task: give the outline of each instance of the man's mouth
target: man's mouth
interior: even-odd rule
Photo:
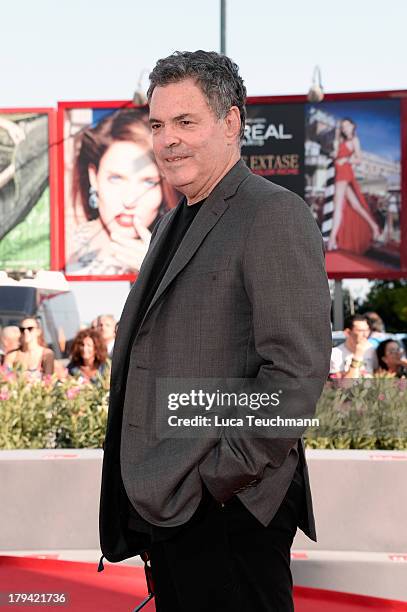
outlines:
[[[166,162],[171,163],[182,161],[186,159],[187,159],[188,156],[172,156],[170,157],[166,157],[165,160]]]
[[[121,214],[116,216],[115,219],[118,224],[123,227],[133,227],[133,221],[134,215],[132,215],[123,213]]]

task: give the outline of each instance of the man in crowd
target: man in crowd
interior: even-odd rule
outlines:
[[[111,357],[113,352],[115,338],[116,322],[114,317],[110,314],[105,314],[97,317],[96,328],[101,334],[106,344],[108,352],[108,356]]]
[[[284,437],[235,435],[225,427],[206,438],[183,431],[181,437],[166,437],[156,434],[159,409],[155,387],[161,379],[240,379],[253,381],[253,389],[301,388],[301,380],[311,382],[313,388],[299,397],[300,411],[314,410],[328,373],[331,344],[329,291],[325,272],[322,237],[307,205],[298,196],[250,172],[241,159],[240,144],[244,132],[246,90],[237,67],[229,58],[214,52],[179,52],[159,61],[150,76],[149,100],[154,152],[162,174],[184,196],[177,207],[164,216],[154,228],[150,247],[127,301],[119,325],[113,359],[108,423],[105,441],[100,512],[101,549],[106,558],[115,562],[140,553],[149,555],[155,587],[157,612],[244,612],[293,611],[290,549],[298,524],[312,539],[316,537],[304,450],[299,434]],[[270,415],[270,405],[255,414]]]
[[[375,347],[370,343],[368,339],[371,332],[368,320],[365,315],[354,315],[346,320],[344,332],[346,336],[345,342],[332,349],[330,369],[330,378],[371,378],[377,366],[377,360]]]
[[[385,332],[385,326],[383,321],[379,314],[370,310],[369,312],[363,313],[367,319],[370,329],[369,343],[376,349],[382,341],[387,340],[388,336]]]
[[[4,361],[5,356],[9,353],[18,349],[20,345],[21,334],[18,326],[6,326],[1,330],[0,339],[0,365],[2,365]]]

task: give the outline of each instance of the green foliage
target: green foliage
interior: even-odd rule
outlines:
[[[309,428],[306,433],[306,444],[307,448],[407,450],[407,379],[374,378],[353,380],[349,379],[328,382],[317,406],[316,415],[319,420],[319,427]]]
[[[386,331],[391,332],[405,332],[407,321],[407,280],[382,281],[375,281],[372,286],[369,293],[363,303],[359,304],[361,311],[365,312],[369,310],[377,312],[386,323]]]
[[[50,202],[49,187],[46,188],[35,205],[22,221],[6,234],[0,243],[0,269],[26,270],[27,269],[40,270],[42,269],[47,270],[50,266]]]
[[[0,449],[77,448],[101,448],[104,438],[107,420],[109,373],[99,379],[97,384],[90,384],[71,377],[62,382],[51,376],[42,381],[29,379],[24,372],[12,372],[0,367]],[[407,379],[378,378],[374,379],[332,381],[327,384],[318,404],[316,415],[319,419],[319,427],[309,428],[306,433],[306,445],[310,448],[407,450]]]
[[[28,378],[24,372],[12,372],[2,369],[0,373],[0,449],[75,448],[100,448],[103,444],[107,418],[109,376],[100,377],[97,384],[86,383],[71,377],[62,383],[53,376],[42,381]]]

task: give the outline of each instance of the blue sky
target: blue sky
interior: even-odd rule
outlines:
[[[352,119],[357,125],[356,132],[363,150],[380,155],[392,161],[400,161],[400,100],[362,100],[345,102],[322,102],[318,107],[334,116],[339,120],[346,118]]]
[[[21,0],[17,2],[3,2],[1,9],[2,34],[0,38],[0,106],[21,105],[54,105],[59,100],[102,99],[126,99],[131,98],[142,71],[146,70],[142,82],[145,87],[147,74],[159,57],[165,56],[177,49],[219,49],[219,0],[155,0],[151,2],[132,0]],[[343,0],[333,3],[322,0],[279,2],[260,0],[251,4],[241,0],[227,0],[227,52],[239,65],[250,95],[305,93],[309,87],[314,65],[321,65],[324,88],[329,92],[407,88],[405,25],[407,21],[407,2],[401,0]]]
[[[0,107],[19,106],[55,106],[58,100],[123,100],[132,98],[141,74],[143,89],[147,84],[147,75],[157,59],[174,51],[198,49],[219,50],[219,0],[156,0],[150,3],[139,0],[21,0],[17,2],[3,2],[1,8],[0,67]],[[324,0],[294,0],[290,2],[227,0],[227,52],[239,65],[250,95],[275,95],[307,92],[315,65],[320,64],[325,91],[332,92],[407,89],[405,34],[407,19],[407,1],[401,0],[345,0],[335,3]],[[105,310],[119,314],[129,285],[121,283],[115,285],[76,283],[82,319],[89,322],[99,311],[98,304],[103,303]],[[367,141],[360,131],[363,147]]]

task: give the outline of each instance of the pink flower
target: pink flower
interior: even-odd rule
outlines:
[[[73,387],[68,389],[66,394],[67,394],[68,399],[72,400],[73,399],[77,396],[81,389],[81,388],[77,386],[78,387]]]
[[[407,379],[399,379],[397,383],[398,387],[400,391],[405,391],[407,388]]]
[[[2,379],[7,382],[16,380],[16,374],[13,370],[6,366],[1,366],[0,369],[0,374]]]
[[[378,396],[378,400],[382,401],[385,400],[385,395],[382,393],[381,392]]]
[[[0,391],[0,400],[8,400],[10,396],[10,395],[9,391],[5,388],[2,388]]]

